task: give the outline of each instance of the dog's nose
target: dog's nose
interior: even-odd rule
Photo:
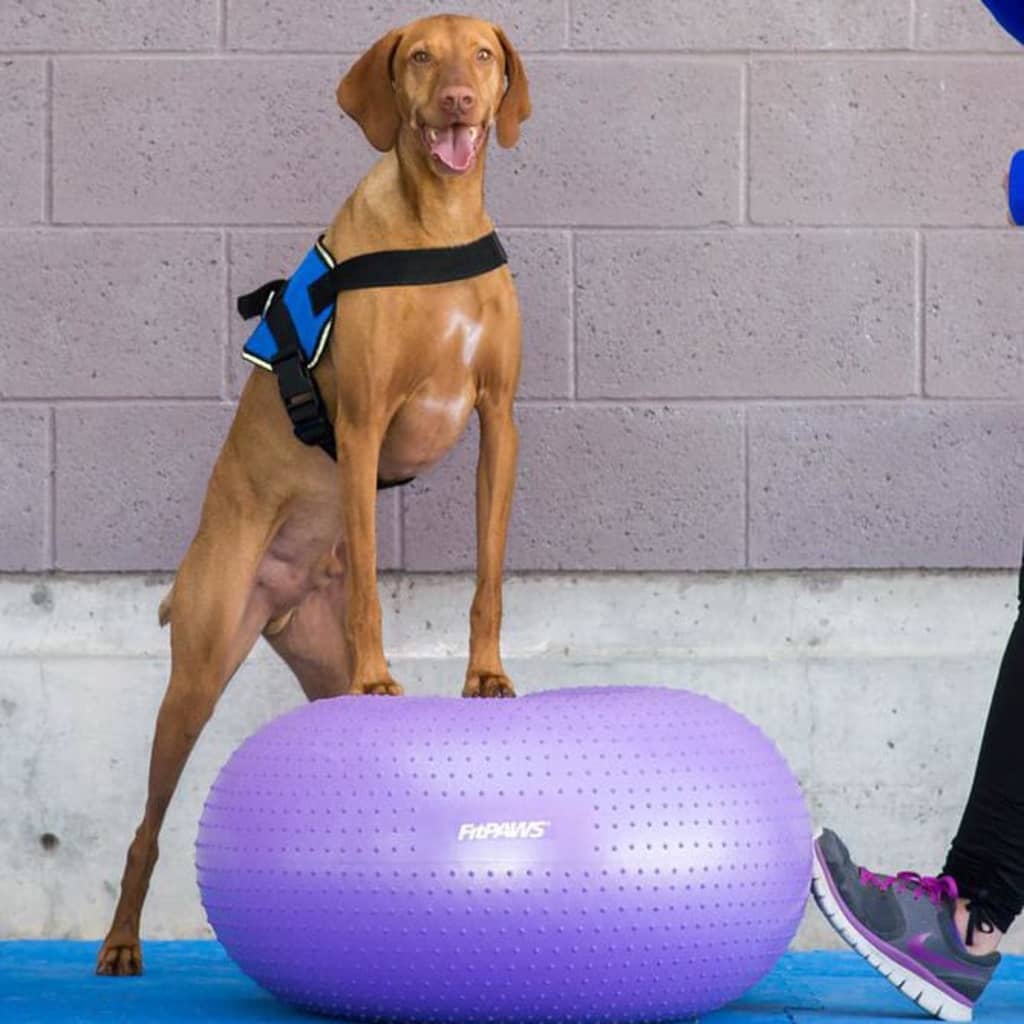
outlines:
[[[450,86],[441,90],[439,97],[440,104],[445,113],[460,115],[470,113],[475,103],[475,97],[473,92],[470,88],[463,86]]]

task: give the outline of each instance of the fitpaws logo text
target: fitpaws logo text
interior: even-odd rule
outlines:
[[[478,841],[496,839],[536,840],[543,839],[551,825],[551,821],[535,820],[533,821],[511,821],[476,823],[464,823],[459,826],[458,842]]]

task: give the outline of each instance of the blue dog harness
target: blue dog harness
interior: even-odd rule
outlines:
[[[365,254],[337,263],[320,237],[290,279],[277,279],[238,299],[237,308],[244,320],[259,316],[262,320],[243,347],[243,359],[275,374],[279,390],[297,438],[305,444],[322,448],[333,460],[337,457],[333,426],[327,416],[319,389],[310,371],[319,363],[332,331],[337,294],[345,290],[445,283],[485,274],[507,263],[507,255],[495,232],[458,247],[382,251]],[[403,481],[378,482],[379,489],[409,482]]]
[[[268,319],[271,305],[280,297],[296,333],[299,349],[308,369],[314,368],[320,360],[327,343],[333,323],[333,305],[315,314],[309,292],[310,285],[337,265],[321,237],[307,254],[290,279],[273,281],[254,292],[239,299],[239,311],[246,320],[254,315],[253,306],[259,304],[258,314],[263,318],[243,347],[242,355],[245,360],[273,373],[275,360],[281,355],[281,345]]]

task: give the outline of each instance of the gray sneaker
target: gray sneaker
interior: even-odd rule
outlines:
[[[840,936],[890,982],[934,1017],[948,1021],[971,1021],[973,1008],[1001,959],[998,952],[979,957],[969,953],[957,933],[952,914],[958,896],[955,880],[948,876],[932,878],[905,871],[895,876],[878,875],[852,863],[847,848],[835,833],[826,828],[815,838],[812,888],[817,903]]]

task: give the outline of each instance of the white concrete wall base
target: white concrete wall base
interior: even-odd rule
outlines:
[[[524,575],[506,581],[504,647],[506,665],[522,693],[554,686],[654,683],[695,689],[725,701],[757,722],[778,744],[803,783],[815,819],[841,830],[858,859],[882,870],[939,868],[967,793],[992,686],[1015,611],[1015,577],[1011,572]],[[101,937],[111,914],[128,841],[142,812],[150,735],[168,671],[168,636],[156,626],[156,607],[168,578],[0,576],[0,885],[0,937]],[[200,807],[213,776],[235,746],[262,723],[302,701],[300,691],[271,651],[261,644],[235,679],[191,760],[168,818],[144,922],[145,935],[163,938],[209,935],[195,885],[192,848]],[[394,672],[412,694],[458,694],[463,676],[472,580],[467,576],[386,574],[381,578],[386,644]],[[838,945],[830,930],[811,908],[796,942],[803,949]],[[1007,950],[1024,951],[1024,935],[1011,935]],[[56,836],[56,847],[46,849],[42,836]]]

